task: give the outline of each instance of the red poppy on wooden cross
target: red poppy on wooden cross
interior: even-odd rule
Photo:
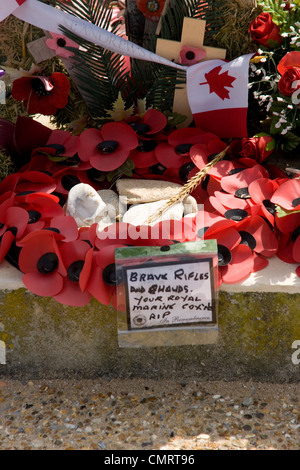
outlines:
[[[189,65],[211,59],[225,59],[226,55],[226,49],[210,47],[203,44],[204,41],[206,21],[198,19],[186,17],[184,18],[181,41],[176,41],[159,38],[157,40],[156,53],[161,56],[171,61],[179,62],[183,65]],[[181,88],[176,89],[174,97],[173,111],[188,117],[180,126],[185,127],[191,123],[193,119],[193,116],[189,105],[186,86],[182,84]]]

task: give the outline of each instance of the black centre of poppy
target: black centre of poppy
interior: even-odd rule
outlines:
[[[235,168],[231,170],[230,170],[228,174],[229,176],[230,174],[230,176],[241,172],[245,170],[244,168]]]
[[[136,134],[141,136],[148,133],[151,129],[151,128],[148,124],[144,123],[131,123],[130,125],[132,128],[136,133]]]
[[[248,191],[248,188],[246,187],[242,188],[239,188],[239,189],[235,191],[235,196],[242,199],[247,199],[251,197]]]
[[[205,192],[207,189],[210,178],[210,175],[206,175],[202,180],[200,184],[201,187]]]
[[[218,245],[218,265],[221,266],[225,266],[229,264],[232,258],[232,257],[231,253],[229,249],[223,245]]]
[[[64,175],[61,179],[61,183],[64,189],[68,191],[74,186],[80,183],[80,179],[73,175]]]
[[[101,171],[94,168],[93,168],[86,170],[86,173],[89,179],[90,180],[94,182],[100,182],[104,181],[105,177]]]
[[[269,200],[268,199],[264,199],[266,200],[263,200],[263,204],[265,208],[266,208],[268,212],[275,216],[276,212],[276,205]]]
[[[250,232],[243,231],[239,231],[241,238],[240,244],[246,245],[247,246],[251,249],[254,250],[256,246],[256,241],[252,234],[248,233]]]
[[[67,275],[70,280],[74,282],[79,282],[80,274],[84,265],[84,260],[78,260],[70,264],[70,265],[67,270]]]
[[[109,154],[115,151],[119,145],[120,144],[116,141],[112,140],[108,140],[102,142],[97,145],[97,149],[101,152],[105,154]]]
[[[229,209],[224,213],[224,217],[230,220],[239,221],[243,220],[244,218],[248,216],[248,215],[247,211],[240,209]]]
[[[47,91],[45,88],[44,83],[39,78],[35,77],[31,79],[31,86],[32,88],[35,93],[41,96],[49,96],[51,93],[51,91]]]
[[[158,144],[156,141],[152,140],[145,140],[141,142],[140,142],[137,148],[138,151],[145,153],[153,151],[157,146]]]
[[[300,197],[296,198],[292,201],[292,206],[295,207],[299,205],[300,203]]]
[[[48,274],[54,271],[58,266],[58,256],[54,253],[52,252],[48,252],[50,253],[46,253],[40,257],[37,263],[37,270],[42,274]]]
[[[116,270],[116,266],[113,262],[112,264],[106,266],[103,271],[102,274],[103,279],[106,284],[113,286],[120,284],[121,280],[121,277],[117,275]]]
[[[15,196],[17,197],[20,196],[30,195],[28,194],[32,194],[35,192],[33,191],[24,191],[19,193]]]
[[[186,163],[180,167],[179,172],[179,177],[184,181],[186,181],[190,172],[195,166],[196,165],[192,162],[188,162]]]
[[[28,223],[31,224],[32,224],[38,221],[41,217],[41,213],[37,211],[33,210],[30,210],[28,211],[29,217]]]
[[[59,144],[51,144],[44,146],[55,150],[55,155],[60,155],[64,153],[65,151],[65,147],[63,145]]]
[[[193,144],[186,143],[184,144],[180,144],[176,146],[175,147],[175,152],[179,155],[190,153],[189,152]]]
[[[57,41],[57,45],[60,47],[65,47],[66,43],[65,39],[61,38],[58,38]]]
[[[192,51],[187,51],[185,55],[188,60],[193,60],[195,57],[195,53]]]
[[[159,163],[155,165],[150,168],[150,172],[153,174],[159,175],[163,175],[164,171],[165,173],[166,168],[167,167],[165,167]]]
[[[292,232],[291,237],[292,242],[295,242],[298,237],[299,235],[300,237],[300,226],[299,226]]]
[[[17,235],[17,227],[13,226],[14,227],[10,227],[5,231],[10,232],[15,236]]]
[[[52,227],[47,227],[42,230],[46,230],[51,231],[55,233],[60,233],[60,230],[56,228]]]
[[[207,226],[200,228],[197,232],[197,236],[200,238],[202,238],[207,230],[209,229],[209,226]]]

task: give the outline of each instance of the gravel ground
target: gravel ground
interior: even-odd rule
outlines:
[[[162,450],[298,450],[300,446],[300,409],[299,384],[278,384],[254,382],[196,381],[131,379],[56,380],[17,380],[0,376],[0,450]]]

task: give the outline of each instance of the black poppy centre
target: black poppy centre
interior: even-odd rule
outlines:
[[[77,260],[70,264],[70,265],[67,270],[67,275],[70,280],[74,282],[79,282],[80,275],[84,265],[84,260]]]
[[[46,85],[46,81],[44,81],[37,77],[35,77],[31,79],[31,85],[32,89],[37,95],[42,96],[47,96],[51,95],[51,92],[53,88],[53,85],[48,81]]]
[[[97,149],[101,152],[100,153],[106,154],[110,154],[112,153],[118,148],[119,144],[117,141],[111,140],[107,140],[102,142],[97,145]]]
[[[40,257],[37,263],[37,270],[42,274],[48,274],[56,270],[58,266],[59,260],[58,262],[58,257],[55,253],[51,252],[47,252],[49,253],[46,253]]]
[[[225,266],[229,264],[232,258],[231,252],[230,251],[226,246],[219,244],[218,245],[218,265],[221,266]]]
[[[105,283],[111,286],[115,286],[120,284],[121,282],[121,277],[119,276],[118,275],[116,271],[116,267],[115,263],[111,263],[105,267],[102,273],[102,277]]]

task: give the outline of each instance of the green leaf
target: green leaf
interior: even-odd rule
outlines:
[[[285,217],[292,214],[299,213],[300,213],[300,210],[289,210],[285,209],[278,205],[276,205],[275,209],[278,217],[279,218]]]

